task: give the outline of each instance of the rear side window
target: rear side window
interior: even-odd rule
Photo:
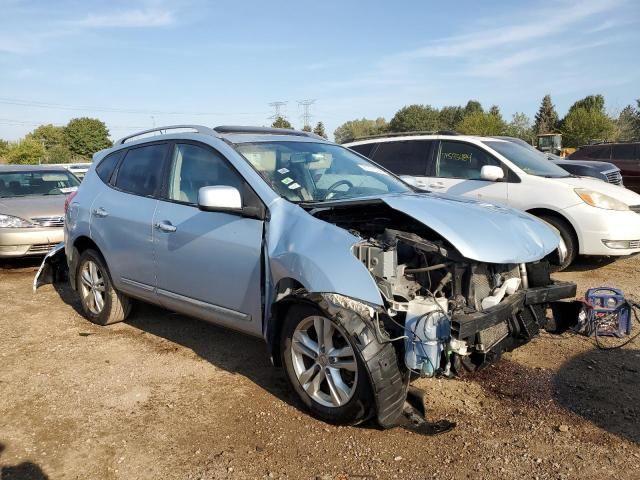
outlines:
[[[104,181],[105,183],[109,183],[109,181],[117,164],[121,157],[123,151],[119,151],[108,155],[98,164],[96,168],[96,172],[100,179]]]
[[[381,165],[395,174],[400,175],[427,176],[427,157],[430,151],[432,141],[424,140],[420,141],[416,140],[414,141],[405,141],[383,142],[379,144],[374,156],[375,162]]]
[[[619,145],[612,145],[612,159],[623,160],[631,160],[636,158],[635,149],[636,149],[634,144],[623,144]]]
[[[161,182],[161,178],[164,158],[167,150],[167,144],[154,144],[131,149],[127,153],[120,166],[117,173],[115,184],[117,188],[129,193],[145,196],[150,196],[154,194]]]
[[[584,157],[585,158],[596,160],[609,160],[611,157],[611,145],[601,145],[599,146],[593,146],[585,148]],[[579,150],[576,155],[580,154]]]
[[[365,144],[357,145],[349,147],[349,148],[366,157],[371,158],[371,153],[373,150],[376,144],[374,143],[367,143],[369,144]]]

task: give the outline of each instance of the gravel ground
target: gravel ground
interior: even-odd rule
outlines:
[[[362,478],[578,478],[583,479],[640,478],[640,341],[619,350],[605,352],[595,349],[590,340],[566,334],[559,336],[544,334],[477,375],[459,380],[418,380],[415,385],[425,389],[429,418],[454,420],[458,427],[443,435],[428,437],[398,428],[382,432],[374,426],[334,427],[309,417],[286,386],[282,372],[271,367],[263,342],[150,306],[139,306],[128,322],[104,328],[90,324],[77,313],[78,305],[69,287],[48,285],[31,294],[35,262],[17,262],[0,264],[0,479],[88,478],[115,479],[158,478],[176,479],[267,478],[351,479]],[[626,293],[640,293],[640,256],[607,264],[582,262],[557,277],[577,281],[579,293],[591,286],[607,285],[621,287]]]

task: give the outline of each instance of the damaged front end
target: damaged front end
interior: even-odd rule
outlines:
[[[64,242],[60,242],[51,249],[44,258],[33,280],[33,291],[35,292],[37,288],[43,285],[56,282],[65,279],[68,271],[65,253],[65,246]]]
[[[341,227],[362,239],[352,246],[352,253],[371,274],[381,294],[383,305],[375,308],[365,303],[323,297],[324,304],[329,302],[366,320],[379,343],[393,345],[399,371],[407,381],[401,394],[406,397],[408,380],[412,373],[423,377],[452,376],[480,368],[498,359],[501,354],[528,342],[545,326],[548,303],[575,296],[576,287],[573,283],[552,281],[547,262],[538,260],[509,263],[493,263],[464,257],[455,246],[429,227],[402,212],[384,207],[368,208],[343,206],[336,208],[322,208],[311,212],[314,216]],[[383,426],[389,424],[390,413],[381,398],[391,398],[386,392],[378,396],[378,419]],[[396,420],[400,411],[396,410]]]

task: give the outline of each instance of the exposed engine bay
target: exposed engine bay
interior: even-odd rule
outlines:
[[[353,205],[347,208],[317,210],[314,215],[349,230],[363,240],[354,246],[353,253],[366,267],[374,278],[385,302],[386,312],[378,314],[377,321],[389,338],[395,339],[396,348],[406,368],[423,377],[446,376],[473,370],[499,357],[501,353],[529,341],[546,322],[546,302],[565,297],[575,285],[557,285],[551,280],[547,262],[524,264],[494,264],[479,262],[462,257],[447,241],[426,227],[401,213],[383,208],[361,208]],[[549,287],[556,291],[557,298],[549,298]],[[536,289],[545,291],[543,295],[536,295]]]

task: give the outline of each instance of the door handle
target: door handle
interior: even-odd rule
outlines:
[[[164,222],[159,222],[155,224],[155,228],[156,228],[161,231],[169,233],[175,232],[178,228],[170,223],[171,222],[166,221],[162,221]]]
[[[99,207],[95,209],[94,208],[93,213],[94,215],[101,218],[107,217],[109,214],[103,207]]]
[[[433,183],[429,184],[429,187],[436,189],[440,189],[445,188],[445,185],[443,183],[439,182],[435,183]]]

